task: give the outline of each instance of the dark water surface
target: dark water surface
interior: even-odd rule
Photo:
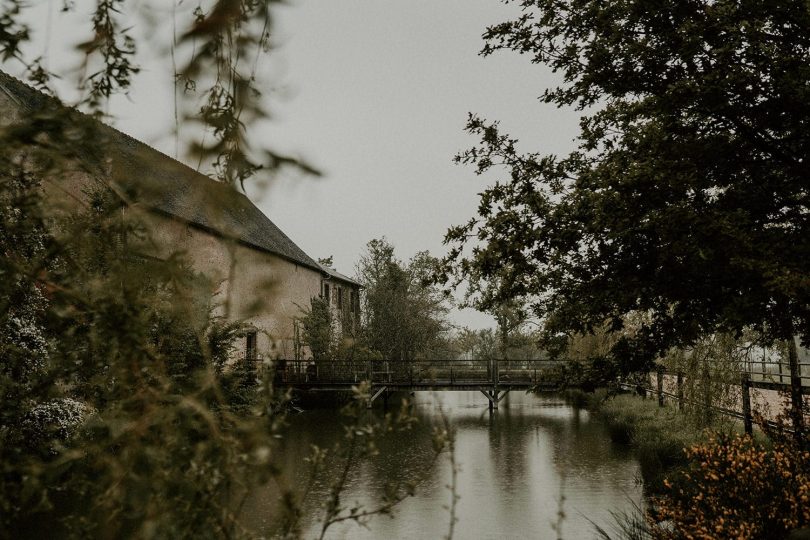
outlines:
[[[416,495],[398,504],[393,515],[372,517],[367,529],[350,523],[336,524],[327,531],[327,538],[373,539],[439,539],[448,534],[451,468],[447,454],[429,468],[433,454],[431,424],[440,423],[442,409],[456,431],[456,459],[461,468],[457,484],[458,501],[455,534],[456,539],[557,538],[551,524],[556,521],[561,493],[564,497],[563,538],[570,539],[595,538],[593,522],[610,527],[613,522],[610,511],[629,510],[642,499],[637,462],[629,451],[612,444],[604,427],[585,411],[576,410],[555,395],[535,396],[516,392],[508,395],[492,415],[488,411],[486,398],[478,392],[417,392],[413,398],[419,425],[409,432],[392,434],[380,442],[380,454],[354,467],[342,499],[347,503],[358,502],[370,506],[379,501],[386,483],[399,480],[419,480]],[[329,448],[343,437],[342,418],[336,410],[313,410],[291,417],[278,457],[285,470],[283,481],[294,489],[302,489],[310,470],[305,460],[313,444]],[[245,525],[254,532],[271,537],[278,532],[279,484],[271,484],[256,491],[247,501],[242,513]],[[318,538],[330,479],[338,477],[340,463],[331,463],[303,503],[304,515],[302,523],[305,538]]]

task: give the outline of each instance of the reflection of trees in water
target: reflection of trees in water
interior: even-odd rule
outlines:
[[[303,513],[302,525],[306,531],[307,525],[320,520],[323,515],[323,504],[333,483],[339,476],[345,461],[332,453],[335,444],[342,444],[345,439],[346,420],[333,410],[313,410],[290,418],[290,424],[280,439],[276,461],[282,472],[281,478],[284,485],[268,485],[261,488],[247,502],[244,513],[260,533],[271,535],[279,530],[277,523],[283,510],[281,497],[285,488],[289,488],[295,495]],[[428,466],[433,458],[432,419],[430,414],[418,414],[419,421],[408,430],[388,433],[378,438],[376,442],[379,452],[375,457],[354,463],[346,485],[345,498],[365,502],[370,506],[381,501],[388,486],[429,478],[431,472]],[[313,444],[331,451],[305,499],[301,499],[311,475],[311,466],[304,460],[311,455]],[[379,416],[385,413],[374,409],[367,414]],[[397,407],[393,406],[389,409],[392,414],[397,414]]]
[[[606,471],[615,471],[617,466],[626,464],[631,458],[628,450],[617,446],[611,442],[604,426],[588,417],[587,412],[581,411],[562,403],[549,403],[541,408],[503,407],[491,415],[456,418],[453,423],[459,429],[488,429],[491,460],[497,475],[508,484],[517,485],[526,475],[530,457],[529,446],[548,442],[547,447],[552,453],[549,458],[557,473],[576,476],[599,475]]]
[[[499,410],[485,418],[489,425],[488,435],[490,459],[496,472],[496,477],[506,489],[513,489],[526,481],[526,474],[528,466],[526,446],[529,442],[528,438],[531,434],[531,419],[520,412],[513,412],[513,407],[501,407]]]
[[[628,450],[612,443],[604,425],[588,417],[586,412],[569,408],[570,414],[566,416],[543,416],[537,417],[538,428],[548,430],[553,433],[552,441],[553,455],[552,463],[559,474],[564,474],[569,477],[598,477],[621,470],[632,460]]]
[[[320,476],[312,487],[312,491],[306,501],[300,500],[309,478],[311,469],[305,459],[312,454],[312,445],[329,448],[344,435],[344,421],[332,410],[313,410],[289,418],[290,425],[284,430],[275,451],[274,464],[282,472],[277,482],[271,482],[254,490],[245,502],[242,513],[246,526],[261,535],[272,536],[280,531],[282,517],[285,511],[283,498],[287,492],[292,493],[303,511],[305,523],[322,514],[319,504],[312,503],[320,495],[320,502],[328,491],[329,479],[333,478],[339,465],[335,459],[330,459],[326,464],[326,472]]]
[[[369,475],[370,485],[377,495],[383,495],[386,484],[413,482],[421,483],[431,476],[431,471],[429,467],[435,456],[432,433],[434,422],[433,416],[416,412],[416,417],[420,420],[407,431],[396,433],[389,433],[378,441],[379,454],[367,463],[366,470]]]
[[[535,488],[557,490],[557,483],[550,479],[564,475],[570,480],[582,479],[586,484],[599,483],[630,471],[634,466],[627,451],[613,446],[603,426],[598,422],[562,403],[541,398],[540,407],[526,407],[525,399],[537,406],[536,396],[513,397],[511,406],[503,406],[491,416],[485,406],[469,407],[462,396],[458,396],[460,402],[446,408],[461,442],[458,456],[464,471],[475,471],[476,463],[465,460],[465,454],[488,460],[486,468],[491,468],[491,479],[501,493],[516,493]],[[364,502],[380,501],[387,484],[428,479],[417,487],[417,493],[433,493],[444,489],[443,465],[433,469],[427,468],[432,458],[432,426],[440,421],[439,407],[434,403],[422,403],[413,412],[420,420],[410,431],[390,433],[378,440],[379,454],[355,467],[348,481],[347,498]],[[311,452],[311,445],[329,448],[344,438],[344,420],[334,410],[314,410],[290,418],[291,425],[285,430],[276,459],[289,486],[301,492],[310,470],[304,460]],[[246,511],[260,533],[272,535],[274,520],[278,520],[280,487],[269,484],[248,499]],[[337,477],[342,462],[333,458],[328,461],[304,505],[303,527],[322,518],[322,506],[330,484]],[[488,449],[473,449],[463,446],[473,440],[480,444],[482,436],[488,443]],[[544,479],[553,481],[548,486],[536,484]],[[506,498],[492,502],[499,508]],[[381,415],[383,411],[375,410],[369,414]],[[466,440],[465,434],[474,436]]]

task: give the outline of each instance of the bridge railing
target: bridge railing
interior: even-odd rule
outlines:
[[[275,365],[275,378],[277,383],[286,384],[352,384],[367,380],[375,384],[450,385],[511,383],[538,384],[548,377],[559,366],[559,362],[540,359],[502,360],[421,360],[408,362],[383,360],[365,361],[338,360],[317,362],[309,361],[277,361]]]

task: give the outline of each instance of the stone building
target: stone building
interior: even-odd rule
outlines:
[[[87,186],[100,180],[123,199],[126,212],[141,219],[149,232],[147,245],[142,247],[153,257],[166,258],[181,252],[198,271],[207,275],[215,286],[211,293],[219,314],[233,320],[244,320],[256,330],[247,334],[240,356],[254,358],[262,354],[273,358],[308,358],[308,350],[300,344],[296,320],[314,297],[326,293],[338,310],[347,301],[354,321],[359,313],[358,286],[353,280],[320,265],[302,250],[244,195],[224,184],[214,180],[111,127],[99,124],[97,128],[106,151],[103,162],[84,163],[60,176],[57,182],[46,182],[46,193],[53,201],[69,201],[69,205],[87,204]],[[50,110],[61,112],[61,118],[79,117],[80,113],[66,109],[52,99],[0,70],[0,128],[22,123],[27,117]]]
[[[361,284],[329,267],[320,265],[326,277],[322,282],[321,296],[327,301],[330,306],[335,336],[353,337],[356,333],[360,322],[360,294]]]

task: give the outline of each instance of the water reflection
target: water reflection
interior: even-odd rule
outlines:
[[[443,409],[456,430],[456,455],[461,467],[457,489],[460,496],[455,538],[555,538],[551,525],[555,521],[561,494],[565,495],[563,536],[572,539],[594,537],[592,521],[602,524],[611,523],[610,511],[625,510],[641,502],[641,489],[637,482],[638,465],[630,453],[612,444],[603,426],[589,417],[587,412],[573,409],[556,397],[511,393],[493,414],[488,413],[486,397],[474,392],[416,393],[414,410],[421,422],[410,432],[391,434],[379,442],[380,455],[356,468],[348,479],[345,501],[372,504],[380,498],[387,482],[421,480],[415,496],[398,504],[394,517],[382,516],[373,518],[367,530],[348,523],[330,529],[328,538],[441,538],[447,532],[451,467],[445,455],[430,470],[426,466],[432,457],[431,424],[440,422]],[[285,472],[283,482],[301,491],[309,473],[304,460],[312,444],[328,448],[343,437],[343,427],[337,412],[319,409],[293,417],[278,456]],[[243,512],[245,524],[257,533],[272,536],[278,532],[279,485],[267,485],[249,497]],[[303,502],[303,530],[306,538],[318,537],[330,477],[338,474],[340,463],[332,462]]]

